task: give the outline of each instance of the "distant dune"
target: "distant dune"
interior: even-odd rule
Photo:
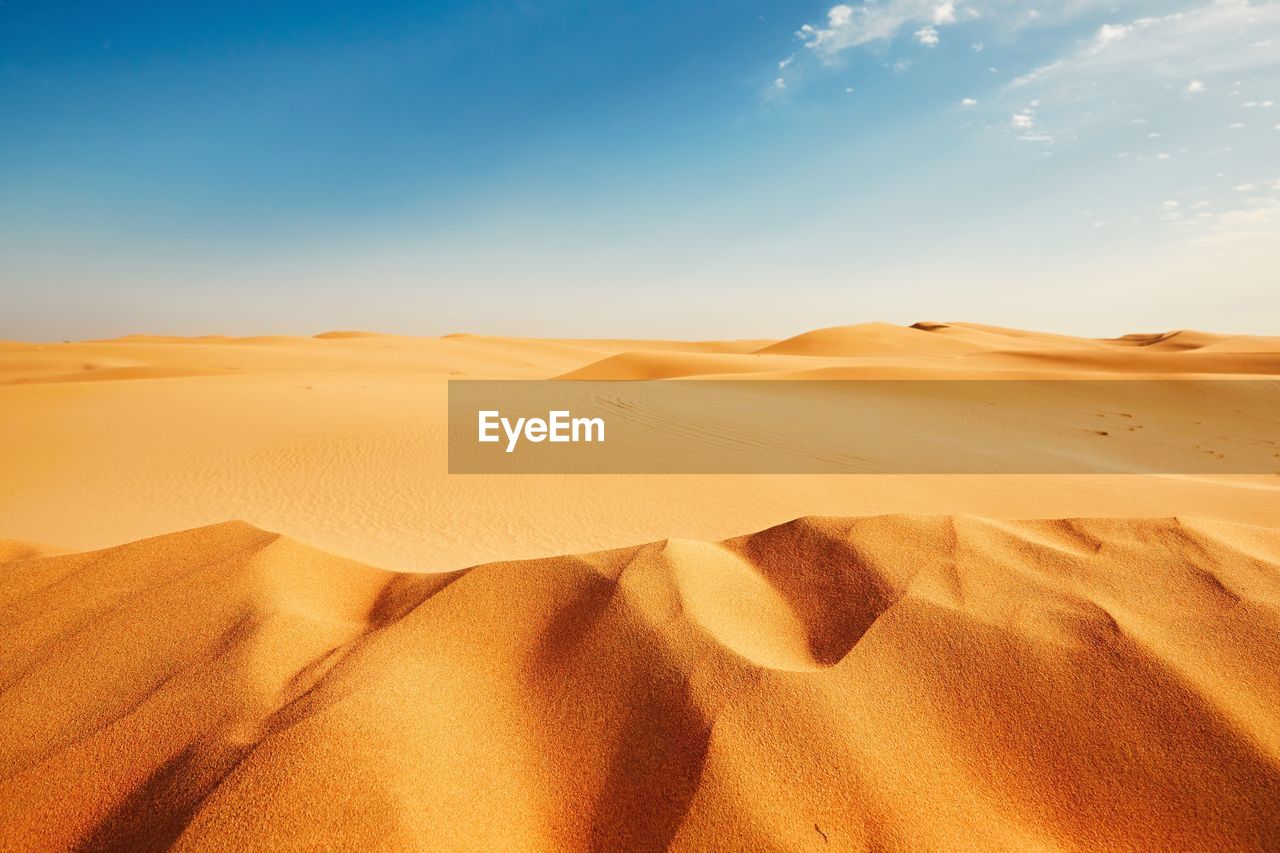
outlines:
[[[674,540],[573,557],[493,564],[446,575],[396,575],[332,556],[242,523],[217,525],[95,552],[1,564],[0,835],[7,849],[370,849],[608,849],[985,848],[1270,849],[1280,833],[1280,534],[1271,529],[1188,519],[1094,519],[1018,522],[961,517],[891,516],[855,519],[805,519],[719,544]]]
[[[961,323],[926,322],[908,328],[876,323],[824,329],[777,341],[546,340],[459,335],[433,339],[339,331],[311,337],[133,337],[67,344],[0,343],[0,687],[0,850],[303,849],[1277,849],[1280,839],[1280,484],[1274,475],[1048,476],[449,476],[446,459],[449,379],[1162,378],[1255,380],[1280,376],[1280,339],[1183,331],[1094,340]],[[1089,422],[1016,426],[1023,439],[1152,442],[1165,453],[1209,453],[1247,443],[1255,454],[1280,451],[1257,423],[1191,448],[1177,423],[1214,423],[1190,399],[1168,418],[1144,422],[1131,407],[1095,412]]]
[[[450,570],[498,559],[580,552],[672,536],[717,540],[807,514],[851,516],[889,512],[1047,517],[1191,514],[1255,524],[1280,525],[1280,502],[1274,477],[932,477],[925,486],[914,477],[771,476],[655,478],[447,476],[445,404],[449,379],[923,378],[1264,377],[1280,375],[1278,339],[1182,332],[1106,341],[955,322],[922,322],[911,328],[874,323],[819,330],[780,341],[548,340],[461,335],[421,338],[361,332],[328,332],[316,337],[134,336],[114,341],[0,346],[0,536],[84,550],[236,518],[304,539],[330,551],[393,569]],[[1198,347],[1169,348],[1179,338]]]
[[[882,357],[906,354],[916,357],[923,356],[952,355],[977,351],[979,346],[949,335],[941,335],[925,329],[897,326],[885,323],[866,323],[857,325],[831,328],[808,332],[762,348],[757,351],[763,354],[777,354],[838,357],[872,356]]]

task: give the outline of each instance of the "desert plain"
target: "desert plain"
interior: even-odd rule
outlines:
[[[310,337],[135,337],[70,343],[0,345],[0,849],[1273,849],[1280,845],[1280,478],[1272,471],[1244,474],[839,475],[449,475],[446,452],[448,379],[1273,379],[1280,373],[1280,339],[1184,331],[1090,340],[962,323],[870,324],[819,330],[784,339],[703,342],[398,336],[339,331]],[[1098,412],[1097,435],[1140,427],[1127,412]],[[1247,435],[1251,452],[1280,456],[1280,428]]]

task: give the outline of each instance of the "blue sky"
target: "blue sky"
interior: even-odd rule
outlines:
[[[789,2],[606,2],[126,4],[3,1],[0,5],[0,338],[61,339],[130,333],[304,333],[354,327],[423,334],[467,331],[530,335],[781,336],[812,327],[867,320],[960,319],[1101,335],[1185,326],[1274,333],[1280,294],[1280,1],[1132,0]]]

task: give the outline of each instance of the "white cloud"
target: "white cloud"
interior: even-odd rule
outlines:
[[[961,11],[953,0],[940,3],[935,0],[865,0],[857,5],[840,4],[829,8],[824,24],[804,24],[797,33],[798,38],[823,62],[832,64],[843,51],[874,43],[891,41],[904,32],[910,32],[918,41],[929,46],[937,44],[938,28],[957,24]],[[964,16],[969,19],[982,16],[978,9],[964,9]],[[981,3],[989,3],[993,0],[974,0]],[[1003,3],[1009,0],[995,0]]]
[[[1074,67],[1095,54],[1094,64],[1143,64],[1149,73],[1188,75],[1202,66],[1206,75],[1213,71],[1247,70],[1261,63],[1276,63],[1275,51],[1265,49],[1276,42],[1280,28],[1273,28],[1280,16],[1280,4],[1272,0],[1119,0],[1040,0],[1032,10],[1021,0],[863,0],[830,6],[823,22],[803,24],[796,34],[814,56],[830,64],[844,51],[892,41],[909,33],[929,46],[942,37],[941,28],[983,22],[984,31],[998,34],[1003,42],[1024,29],[1066,25],[1101,12],[1112,16],[1131,8],[1139,13],[1129,20],[1105,22],[1075,56],[1065,56],[1062,63]],[[1176,10],[1158,17],[1142,16],[1141,12],[1172,7]],[[1127,48],[1111,58],[1111,47],[1123,42]],[[971,41],[974,51],[983,51],[984,41]],[[1192,82],[1204,87],[1206,78],[1197,76]]]
[[[1093,48],[1094,52],[1100,51],[1110,44],[1124,39],[1133,33],[1145,30],[1159,23],[1159,19],[1147,17],[1137,19],[1127,24],[1103,24],[1096,33]]]
[[[1244,193],[1251,192],[1257,189],[1256,185],[1249,183],[1243,183],[1232,188],[1236,192]]]
[[[1145,114],[1158,126],[1142,130],[1155,145],[1170,137],[1189,148],[1147,151],[1146,158],[1185,162],[1192,168],[1208,158],[1221,156],[1231,116],[1222,112],[1230,103],[1225,96],[1235,80],[1248,81],[1256,114],[1272,93],[1258,87],[1280,84],[1280,51],[1257,51],[1248,46],[1263,35],[1280,35],[1280,0],[1186,0],[1182,10],[1156,17],[1115,18],[1117,10],[1157,7],[1137,0],[1114,0],[1104,11],[1112,20],[1091,30],[1063,53],[1047,57],[1039,65],[982,99],[986,106],[1029,117],[1017,120],[1070,146],[1091,144],[1092,140],[1122,143],[1123,128]],[[1022,107],[1032,97],[1055,105],[1051,122]],[[1009,123],[1004,127],[1015,135],[1030,128]],[[1047,1],[1036,6],[1051,14],[1058,4]],[[1255,129],[1256,122],[1248,130],[1232,129],[1236,138]],[[1143,156],[1137,149],[1130,156]]]
[[[913,38],[919,43],[925,46],[932,47],[936,47],[940,41],[938,30],[932,26],[926,26],[913,33]]]
[[[1280,70],[1280,52],[1252,50],[1248,45],[1262,33],[1280,34],[1280,1],[1254,2],[1247,0],[1196,0],[1194,7],[1157,17],[1138,17],[1126,23],[1110,23],[1098,29],[1092,39],[1016,79],[1013,87],[1053,87],[1056,100],[1117,100],[1130,94],[1144,99],[1161,90],[1177,90],[1196,97],[1223,88],[1246,73],[1256,75],[1268,70]]]
[[[841,4],[831,8],[828,13],[828,19],[829,25],[833,28],[843,27],[849,25],[853,17],[853,9],[850,5]]]
[[[1061,60],[1057,60],[1047,65],[1042,66],[1015,79],[1011,85],[1014,87],[1023,87],[1031,85],[1050,77],[1065,66],[1065,61]]]
[[[1174,185],[1200,170],[1204,178],[1231,159],[1251,158],[1267,121],[1252,121],[1227,129],[1234,119],[1255,115],[1273,122],[1280,94],[1280,51],[1252,46],[1280,44],[1280,0],[1036,0],[1034,14],[1024,0],[847,0],[800,30],[796,61],[839,65],[843,56],[865,52],[887,71],[902,72],[927,48],[938,48],[931,60],[952,62],[957,84],[949,103],[969,119],[956,126],[970,133],[994,132],[1029,156],[1125,158],[1132,167],[1152,170],[1149,180],[1166,184],[1155,198],[1182,199],[1181,208],[1165,207],[1162,214],[1180,213],[1187,223],[1206,213],[1191,206],[1195,184]],[[1030,37],[1031,30],[1054,29],[1053,38]],[[1107,221],[1119,223],[1110,210],[1098,210]],[[975,80],[989,61],[993,72]],[[1222,191],[1233,182],[1212,181]],[[1037,59],[1037,65],[1025,65],[1027,55]],[[1232,90],[1243,92],[1240,98],[1227,97]],[[788,72],[793,87],[801,78]],[[1135,118],[1146,117],[1139,130]]]
[[[1124,25],[1115,25],[1107,24],[1100,27],[1095,38],[1099,44],[1104,44],[1121,39],[1129,33],[1131,27]]]

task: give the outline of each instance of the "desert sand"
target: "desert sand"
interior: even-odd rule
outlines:
[[[468,336],[409,338],[346,331],[309,338],[131,338],[70,344],[0,344],[0,536],[83,551],[238,518],[331,552],[396,571],[456,570],[484,562],[590,551],[675,537],[715,541],[807,515],[972,514],[996,518],[1192,515],[1280,527],[1280,486],[1275,477],[938,477],[894,476],[574,477],[447,477],[446,398],[449,378],[909,378],[1268,377],[1280,374],[1280,338],[1230,337],[1188,332],[1099,341],[962,324],[925,324],[915,329],[875,323],[807,333],[788,340],[692,343],[653,341],[548,341]]]
[[[1275,848],[1280,838],[1280,478],[1273,476],[447,476],[445,386],[449,378],[1267,378],[1280,374],[1280,339],[1181,332],[1092,340],[966,324],[923,323],[910,327],[870,324],[814,331],[781,341],[691,342],[400,337],[347,331],[306,338],[133,338],[62,344],[0,343],[0,662],[0,849],[444,849]]]

